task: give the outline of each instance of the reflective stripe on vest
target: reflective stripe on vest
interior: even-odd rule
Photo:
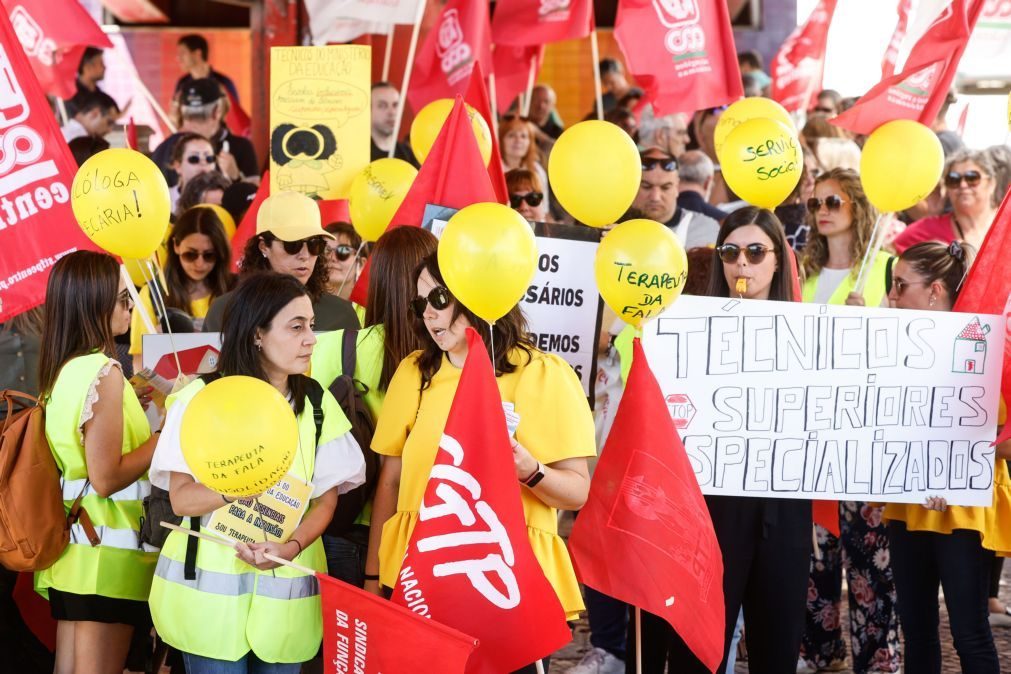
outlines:
[[[150,482],[142,479],[107,497],[111,501],[141,501],[150,494]],[[73,480],[63,480],[63,501],[72,502],[80,496],[86,496],[95,493],[93,485],[88,484],[88,478]]]
[[[141,545],[138,531],[131,529],[117,529],[105,526],[94,526],[95,530],[99,537],[101,546],[136,551],[141,549]],[[71,544],[91,545],[84,527],[79,523],[74,523],[70,529]]]
[[[319,595],[318,580],[313,576],[279,577],[265,574],[249,573],[234,574],[211,571],[197,567],[195,580],[191,581],[185,579],[184,574],[185,564],[162,555],[159,559],[155,571],[155,575],[167,582],[175,583],[202,592],[228,596],[239,596],[252,593],[258,596],[277,600],[300,599]]]

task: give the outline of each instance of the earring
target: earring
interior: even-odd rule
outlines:
[[[931,295],[929,299],[929,306],[933,307],[935,303],[936,299],[934,295]]]
[[[262,351],[262,342],[258,341],[254,343],[256,344],[255,345],[258,350],[258,351]]]

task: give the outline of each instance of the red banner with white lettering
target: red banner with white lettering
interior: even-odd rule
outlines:
[[[849,109],[831,120],[833,124],[857,134],[869,134],[880,125],[896,119],[910,119],[931,127],[946,97],[966,44],[983,8],[985,0],[956,0],[945,7],[913,48],[901,72],[882,80],[863,96]]]
[[[324,674],[341,674],[352,672],[359,674],[463,674],[468,658],[478,644],[476,640],[456,630],[418,616],[410,610],[318,572],[323,616],[323,660]]]
[[[79,249],[96,250],[78,225],[70,206],[70,186],[77,168],[7,16],[0,17],[0,123],[0,145],[4,150],[0,162],[0,322],[42,303],[44,299],[50,269],[60,257]]]
[[[9,15],[10,21],[17,36],[45,93],[67,99],[75,94],[77,69],[86,46],[112,48],[112,43],[95,21],[77,0],[3,0],[3,4]]]
[[[773,82],[771,88],[771,97],[791,112],[806,111],[812,107],[822,86],[828,33],[838,0],[821,0],[804,24],[796,29],[783,44],[772,63]]]
[[[464,94],[475,62],[492,63],[489,16],[489,4],[484,0],[448,0],[435,24],[418,51],[407,96],[413,110],[417,111],[433,100],[453,97],[458,94]]]
[[[646,92],[646,102],[652,102],[656,116],[716,107],[735,101],[744,95],[726,0],[621,0],[618,6],[614,34],[624,55],[630,71]]]
[[[912,0],[899,0],[897,8],[898,17],[895,29],[885,52],[882,63],[882,79],[890,77],[894,74],[901,46],[907,34],[912,6]]]
[[[496,45],[525,46],[541,45],[553,42],[587,37],[593,28],[593,4],[591,0],[497,0],[491,27],[493,41]]]
[[[467,674],[501,674],[519,669],[553,653],[571,640],[563,609],[530,546],[502,403],[486,347],[474,329],[467,330],[468,353],[394,593],[393,601],[433,620],[467,632],[481,642],[468,664]]]

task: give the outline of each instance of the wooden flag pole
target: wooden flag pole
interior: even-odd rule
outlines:
[[[536,66],[537,56],[535,53],[531,58],[530,62],[527,85],[522,109],[521,116],[528,119],[532,100],[532,92],[536,75]]]
[[[397,23],[391,23],[386,36],[386,41],[383,66],[381,81],[385,82],[389,82],[389,74],[392,52],[392,47],[394,40],[394,36]]]
[[[426,6],[426,0],[418,0],[418,6],[412,31],[412,35],[406,62],[404,77],[402,82],[400,96],[400,103],[397,108],[395,124],[393,134],[393,142],[387,155],[392,159],[395,153],[408,92],[420,30],[420,25],[423,18]]]
[[[642,674],[642,663],[641,640],[641,610],[637,605],[635,608],[635,642],[636,664],[636,674]]]
[[[537,674],[545,674],[545,672],[542,660],[537,660],[535,664],[535,667]]]
[[[488,85],[489,103],[493,136],[498,137],[498,118],[496,81],[494,72],[491,72],[488,77]]]
[[[596,28],[594,27],[590,34],[592,62],[596,102],[597,120],[603,120],[604,115],[602,99],[602,88],[599,67],[599,48]]]
[[[223,539],[203,532],[185,528],[163,521],[160,522],[162,527],[204,540],[235,549],[235,542]],[[315,576],[316,572],[309,568],[304,566],[264,552],[264,556],[271,561],[308,575]]]
[[[870,244],[861,262],[861,263],[854,288],[854,292],[862,294],[866,284],[869,268],[883,245],[886,234],[888,230],[887,222],[890,222],[890,214],[886,213],[879,214],[871,233],[870,238]],[[881,227],[884,222],[885,226]]]
[[[172,134],[176,133],[178,130],[162,107],[160,105],[153,95],[150,90],[142,80],[138,73],[134,79],[137,86],[141,91],[142,95],[146,98],[158,116]]]

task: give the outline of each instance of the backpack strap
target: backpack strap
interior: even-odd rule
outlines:
[[[82,500],[85,493],[90,485],[90,480],[85,480],[85,484],[78,496],[71,505],[67,518],[68,527],[76,523],[80,523],[89,542],[93,547],[101,544],[101,539],[97,532],[89,515],[82,505]]]
[[[321,385],[314,379],[303,375],[303,380],[305,381],[306,395],[309,399],[312,409],[315,428],[315,447],[318,447],[321,436],[324,416],[322,406],[324,391]]]
[[[187,540],[184,564],[184,580],[192,581],[196,579],[196,561],[199,539],[195,536],[187,536]],[[200,517],[190,517],[190,527],[195,532],[199,532],[200,528]]]
[[[354,379],[356,366],[357,352],[357,337],[360,331],[356,329],[345,329],[343,335],[341,356],[342,370],[342,374]]]

